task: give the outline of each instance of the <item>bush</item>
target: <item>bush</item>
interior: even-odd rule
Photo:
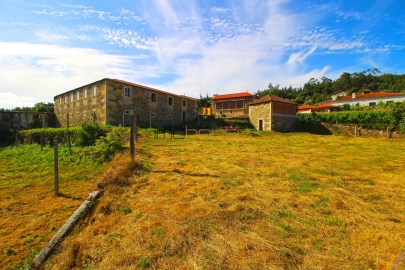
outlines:
[[[99,137],[99,133],[100,127],[98,124],[94,123],[84,123],[81,125],[81,129],[77,132],[76,137],[76,145],[83,147],[88,146],[94,145],[96,141]]]
[[[116,127],[111,129],[111,130],[107,135],[96,140],[95,145],[84,148],[79,149],[79,153],[82,157],[91,159],[99,163],[102,163],[110,160],[117,151],[121,151],[125,142],[128,138],[128,129],[124,127]]]

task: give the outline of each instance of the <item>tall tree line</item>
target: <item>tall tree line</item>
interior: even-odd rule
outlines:
[[[256,94],[260,97],[269,94],[278,96],[289,99],[299,104],[318,104],[330,99],[330,95],[334,92],[341,90],[347,90],[350,94],[354,92],[359,93],[366,89],[368,89],[374,92],[405,92],[405,74],[383,74],[377,69],[369,70],[357,73],[357,72],[352,73],[344,72],[340,77],[335,80],[330,79],[326,77],[322,77],[320,80],[312,78],[302,87],[297,88],[289,87],[281,87],[278,85],[273,86],[270,82],[267,89],[257,91]]]

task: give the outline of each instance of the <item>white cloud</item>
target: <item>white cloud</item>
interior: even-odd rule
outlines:
[[[0,42],[0,57],[2,64],[0,67],[0,80],[2,84],[0,92],[3,96],[11,93],[14,95],[7,99],[0,99],[0,107],[5,107],[16,106],[15,101],[11,102],[16,96],[21,98],[21,102],[25,107],[30,102],[34,103],[39,101],[52,102],[55,95],[75,88],[93,81],[99,80],[105,77],[120,78],[131,78],[135,81],[146,74],[142,73],[132,72],[134,68],[134,58],[128,56],[107,54],[97,50],[77,48],[68,48],[59,46],[25,43],[14,43]],[[153,74],[154,70],[148,69]]]
[[[16,107],[30,107],[34,104],[40,102],[42,101],[32,97],[24,96],[19,96],[14,93],[10,92],[6,92],[4,93],[0,92],[0,108],[11,109],[15,108]]]
[[[294,66],[303,62],[307,59],[307,57],[311,55],[316,49],[315,45],[314,47],[313,47],[309,50],[305,52],[305,51],[298,52],[294,53],[291,54],[287,62],[287,65]]]

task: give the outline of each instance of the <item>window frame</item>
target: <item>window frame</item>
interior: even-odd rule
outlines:
[[[157,94],[155,93],[151,93],[151,102],[157,102]]]
[[[129,87],[124,87],[124,97],[131,97],[131,88]]]

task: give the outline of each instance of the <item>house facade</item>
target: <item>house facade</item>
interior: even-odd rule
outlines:
[[[357,105],[362,106],[374,106],[381,102],[385,103],[396,102],[400,102],[405,101],[405,92],[400,93],[388,92],[383,92],[367,93],[360,94],[352,93],[352,95],[340,97],[332,98],[333,99],[325,102],[326,103],[341,107],[345,104],[353,106]]]
[[[120,80],[106,78],[99,81],[94,82],[56,96],[54,98],[55,105],[54,110],[59,126],[66,126],[66,115],[69,114],[69,125],[74,126],[79,125],[84,122],[90,122],[94,121],[100,124],[117,125],[130,125],[131,110],[137,115],[138,125],[148,127],[160,127],[176,125],[187,121],[194,120],[197,114],[197,100],[193,98],[178,95],[142,85]]]
[[[335,105],[329,104],[321,104],[319,105],[303,105],[298,107],[298,112],[301,113],[326,112],[331,112],[339,110],[339,107]]]
[[[296,120],[297,104],[291,101],[277,96],[272,95],[268,95],[249,103],[249,116],[251,124],[258,130],[287,132],[296,130]]]
[[[217,95],[213,97],[212,102],[212,114],[218,117],[241,117],[248,116],[248,108],[247,104],[255,99],[254,95],[248,92],[242,92],[240,93],[227,94],[221,95]]]

